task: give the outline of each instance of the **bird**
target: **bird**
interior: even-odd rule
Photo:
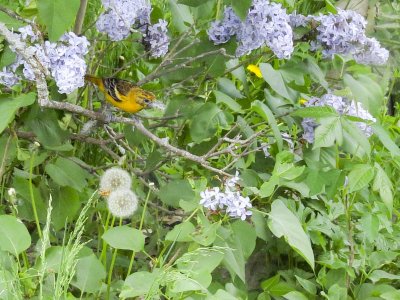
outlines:
[[[85,80],[90,82],[97,86],[98,86],[99,90],[105,94],[105,99],[109,102],[114,106],[126,112],[131,113],[135,113],[145,108],[149,108],[153,105],[156,98],[154,94],[148,91],[144,90],[137,86],[132,82],[125,80],[117,78],[112,77],[106,78],[97,77],[90,75],[85,75]]]

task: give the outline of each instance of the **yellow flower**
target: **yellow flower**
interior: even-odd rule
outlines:
[[[298,104],[304,105],[309,101],[303,98],[300,98],[298,102],[300,103]]]
[[[251,64],[247,66],[247,70],[255,74],[258,78],[262,78],[262,74],[260,68],[257,66],[253,64]]]

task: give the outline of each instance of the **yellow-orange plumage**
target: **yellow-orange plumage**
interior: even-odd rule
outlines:
[[[85,80],[89,81],[98,86],[99,90],[105,94],[105,99],[109,102],[114,106],[124,111],[131,113],[135,113],[150,105],[155,99],[155,97],[153,93],[144,90],[140,88],[133,83],[132,82],[116,78],[101,78],[89,75],[85,75]]]

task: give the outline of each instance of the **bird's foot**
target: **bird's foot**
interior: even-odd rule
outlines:
[[[115,122],[116,119],[113,113],[107,110],[103,112],[104,116],[105,116],[104,121],[106,123],[110,123]]]

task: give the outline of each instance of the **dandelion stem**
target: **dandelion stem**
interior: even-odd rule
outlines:
[[[142,214],[140,223],[139,228],[139,230],[142,230],[142,227],[144,222],[144,218],[147,207],[148,202],[151,191],[151,189],[149,189],[145,201]],[[133,251],[131,257],[127,273],[126,277],[128,277],[130,274],[132,269],[135,256],[135,251]]]
[[[105,267],[106,265],[106,256],[107,244],[105,240],[103,238],[102,245],[102,251],[100,257],[100,261],[102,262]],[[104,232],[106,232],[108,229],[109,220],[111,215],[109,211],[108,211],[106,220],[104,228]]]
[[[32,176],[33,178],[33,165],[35,157],[35,151],[33,151],[31,156],[29,172],[30,173],[29,178],[29,190],[31,199],[32,207],[36,225],[38,232],[39,238],[42,239],[42,234],[41,230],[38,216],[36,206],[34,194],[33,189]]]
[[[108,273],[107,286],[107,294],[106,299],[109,299],[110,294],[111,282],[112,278],[113,268],[115,264],[117,254],[118,250],[119,249],[115,248],[113,254]],[[122,218],[120,218],[119,221],[119,226],[123,225],[122,224]],[[115,220],[115,217],[113,217],[112,222],[112,228]]]

